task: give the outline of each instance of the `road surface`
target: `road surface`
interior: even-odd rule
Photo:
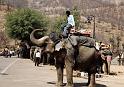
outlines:
[[[38,67],[34,66],[34,64],[31,60],[27,59],[15,58],[6,58],[0,57],[0,87],[56,87],[56,82],[57,80],[55,67],[53,66],[46,65],[42,66],[41,65]],[[96,87],[124,87],[124,66],[111,65],[111,72],[117,73],[117,75],[103,75],[103,77],[101,78],[96,78]],[[85,78],[74,77],[74,83],[75,87],[87,87],[86,85],[87,79]],[[64,82],[66,85],[66,76],[64,76]]]

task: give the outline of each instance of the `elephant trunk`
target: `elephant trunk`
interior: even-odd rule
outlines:
[[[42,44],[45,43],[46,40],[49,39],[49,36],[45,36],[39,39],[37,39],[34,37],[34,33],[37,31],[43,31],[41,29],[37,29],[31,32],[33,33],[30,34],[30,38],[31,42],[39,46],[40,46],[44,45]]]

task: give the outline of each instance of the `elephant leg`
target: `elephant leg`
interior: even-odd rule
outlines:
[[[109,74],[108,73],[108,65],[106,60],[103,64],[104,72],[105,75]]]
[[[36,63],[38,67],[39,65],[39,59],[38,57]]]
[[[36,58],[34,59],[35,67],[37,65],[37,61]]]
[[[45,52],[43,55],[43,65],[46,65],[47,63],[47,54]]]
[[[63,67],[59,66],[61,67],[56,67],[57,73],[57,79],[58,77],[57,85],[58,87],[63,86]]]
[[[110,74],[110,68],[111,62],[109,61],[107,62],[108,66],[108,74]]]
[[[89,72],[88,75],[88,81],[87,85],[91,84],[90,83],[91,74]]]
[[[38,58],[38,63],[37,61],[38,65],[39,67],[40,62],[40,58]]]
[[[66,69],[67,81],[67,87],[74,87],[73,84],[73,67],[71,66],[67,66],[66,64]]]
[[[88,85],[89,83],[88,87],[95,87],[95,73],[89,74],[88,72]]]
[[[103,63],[100,67],[101,73],[104,73],[103,68]]]

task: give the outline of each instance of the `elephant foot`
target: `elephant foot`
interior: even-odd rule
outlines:
[[[86,83],[86,87],[87,86],[91,83]]]
[[[96,87],[95,84],[89,84],[88,87]]]
[[[74,87],[74,85],[71,85],[67,84],[66,87]]]
[[[65,85],[62,83],[57,83],[57,85],[56,83],[57,87],[63,87]]]
[[[108,73],[104,73],[104,75],[108,75]]]

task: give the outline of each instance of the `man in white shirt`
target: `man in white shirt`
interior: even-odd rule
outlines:
[[[38,50],[36,53],[36,57],[40,58],[41,56],[40,52]]]
[[[35,54],[35,66],[39,66],[40,62],[41,54],[39,50],[37,50],[37,52]]]
[[[12,51],[10,49],[9,53],[10,59],[12,55]]]
[[[64,37],[68,37],[69,32],[71,28],[75,26],[75,23],[73,15],[71,15],[70,11],[66,11],[66,14],[68,18],[67,19],[67,23],[65,27],[64,28],[63,33],[62,33]]]

